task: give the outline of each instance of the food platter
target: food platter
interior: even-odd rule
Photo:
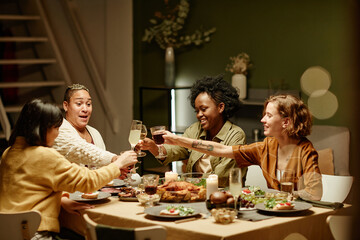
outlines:
[[[260,203],[255,206],[257,210],[272,213],[292,213],[305,211],[311,208],[312,206],[311,204],[303,202],[294,202],[293,204],[295,205],[293,209],[289,210],[280,210],[266,209],[264,203]]]
[[[149,208],[147,208],[143,211],[147,214],[154,217],[166,219],[176,219],[187,218],[192,217],[197,215],[201,213],[200,209],[197,208],[190,205],[186,205],[180,204],[181,205],[190,207],[194,209],[194,212],[185,216],[175,215],[160,215],[160,211],[167,208],[168,205],[164,205],[156,206]],[[179,205],[172,204],[170,205],[177,206]]]
[[[81,195],[84,193],[80,192],[76,191],[76,192],[70,194],[70,199],[76,201],[82,202],[97,201],[105,199],[111,196],[111,194],[109,193],[103,192],[99,192],[99,193],[96,199],[86,199],[81,197]]]

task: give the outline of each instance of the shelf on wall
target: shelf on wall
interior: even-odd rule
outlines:
[[[290,94],[295,96],[300,97],[300,92],[297,90],[280,90],[262,89],[258,89],[252,88],[254,89],[249,88],[247,94],[247,98],[240,101],[245,105],[249,105],[262,106],[267,98],[271,96],[271,95],[282,94]]]

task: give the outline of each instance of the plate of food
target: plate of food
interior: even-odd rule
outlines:
[[[120,179],[114,179],[108,183],[104,186],[104,188],[119,187],[125,186],[126,185],[125,181],[124,181]]]
[[[157,187],[157,193],[161,198],[161,202],[194,202],[205,201],[206,199],[206,188],[203,186],[197,186],[192,183],[184,181],[171,181],[173,182],[164,183],[164,184]]]
[[[265,195],[265,191],[260,188],[261,187],[255,186],[249,186],[242,189],[242,194],[249,195],[253,195],[257,197],[264,197]]]
[[[266,201],[262,203],[256,204],[256,206],[255,206],[257,210],[269,212],[274,213],[291,213],[304,211],[309,209],[313,206],[311,204],[303,202],[292,202],[285,200],[280,200],[280,201],[273,198]]]
[[[192,217],[196,215],[200,214],[200,210],[194,207],[185,205],[159,205],[161,206],[150,207],[152,208],[147,208],[143,211],[147,214],[154,217],[171,219],[178,218],[185,218]]]
[[[119,200],[124,201],[137,202],[138,200],[136,196],[137,196],[137,194],[141,193],[141,190],[135,187],[122,187],[118,189],[121,191],[116,194],[119,196]]]
[[[84,193],[77,191],[75,192],[70,194],[70,198],[71,200],[80,201],[96,201],[105,199],[111,196],[111,194],[110,193],[102,192],[98,192]]]

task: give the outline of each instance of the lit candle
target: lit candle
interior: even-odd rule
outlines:
[[[170,171],[171,172],[165,172],[165,182],[173,180],[176,181],[178,178],[178,174]]]
[[[215,174],[211,174],[211,176],[210,174],[206,180],[206,187],[207,195],[207,199],[209,199],[210,195],[214,192],[218,191],[218,176]]]

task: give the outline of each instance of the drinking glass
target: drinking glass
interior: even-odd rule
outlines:
[[[290,194],[293,194],[294,189],[294,185],[295,175],[294,170],[290,169],[284,169],[280,171],[280,189],[282,192],[286,192]]]
[[[129,139],[128,138],[130,145],[131,143],[131,148],[133,151],[135,147],[138,143],[140,139],[141,132],[142,122],[138,120],[132,120],[132,122],[130,130]]]
[[[143,123],[142,125],[140,137],[140,140],[144,140],[146,138],[147,134],[147,129],[145,125]],[[145,157],[146,155],[146,153],[141,151],[141,148],[137,154],[138,157]]]
[[[143,182],[145,191],[145,193],[149,195],[149,199],[148,203],[149,207],[154,206],[154,196],[152,195],[156,194],[159,181],[159,175],[155,174],[146,174],[141,178],[143,178]]]
[[[232,168],[231,170],[230,168],[229,181],[229,189],[234,198],[235,205],[235,209],[237,209],[237,207],[238,199],[242,191],[242,178],[241,169],[239,168]]]
[[[162,150],[162,145],[164,142],[164,140],[163,135],[165,134],[165,130],[166,130],[165,126],[155,126],[150,128],[151,132],[152,135],[154,140],[158,147],[159,155],[155,157],[161,159],[166,157],[168,156],[164,154]]]

